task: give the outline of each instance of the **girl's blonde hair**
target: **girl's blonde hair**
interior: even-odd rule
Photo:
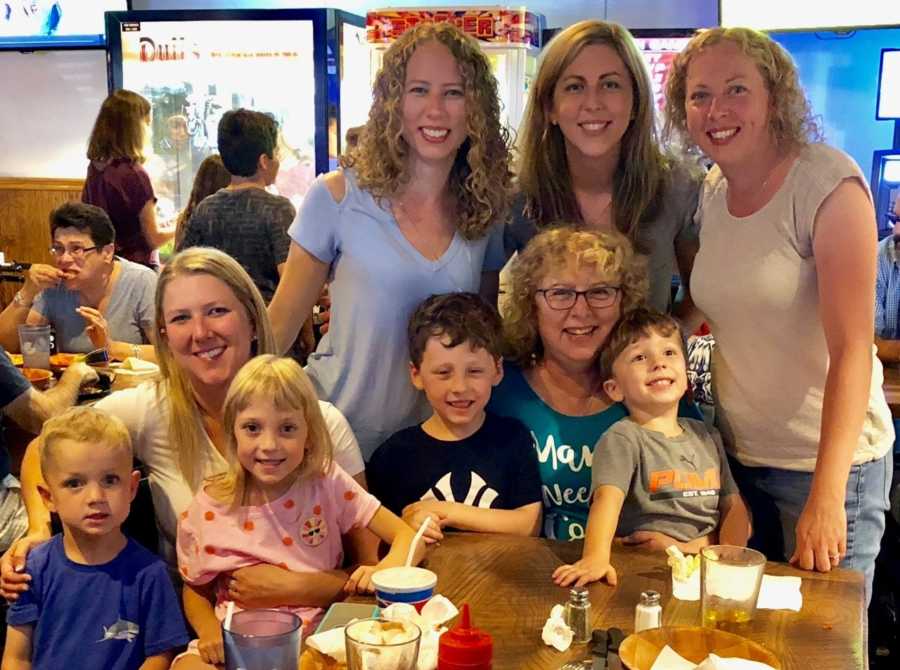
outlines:
[[[744,55],[753,61],[761,75],[770,98],[769,129],[778,149],[789,150],[822,140],[822,134],[817,120],[813,115],[800,81],[795,64],[785,49],[766,34],[749,28],[735,27],[729,28],[719,27],[698,31],[674,61],[667,79],[664,135],[668,138],[678,140],[686,147],[696,146],[687,129],[686,101],[687,93],[686,78],[691,61],[705,48],[727,41],[736,45]]]
[[[356,169],[359,185],[379,200],[393,195],[412,178],[408,170],[409,146],[403,136],[402,104],[404,96],[407,65],[417,47],[429,42],[437,42],[447,47],[455,59],[462,77],[465,98],[467,138],[460,147],[449,176],[448,188],[455,201],[457,229],[464,238],[471,240],[483,237],[492,223],[506,220],[512,188],[508,131],[501,125],[497,83],[488,60],[477,43],[450,23],[423,23],[405,32],[387,50],[373,86],[374,98],[367,123],[361,128],[356,144],[350,145],[341,161],[342,167]]]
[[[525,214],[541,227],[565,222],[584,223],[576,198],[568,165],[564,135],[558,126],[551,123],[550,113],[553,108],[555,88],[564,71],[588,45],[604,45],[613,49],[622,60],[631,78],[633,98],[632,119],[622,138],[619,162],[613,181],[612,209],[615,228],[634,242],[640,222],[654,217],[667,181],[671,162],[659,148],[654,112],[655,105],[649,78],[640,53],[630,33],[617,23],[586,19],[572,25],[554,37],[544,49],[537,74],[531,89],[519,139],[518,183],[525,200]]]
[[[302,412],[307,430],[303,459],[293,476],[298,479],[324,475],[331,467],[333,456],[333,445],[312,383],[300,365],[294,360],[269,354],[258,356],[245,364],[231,382],[224,404],[224,427],[227,432],[225,458],[230,464],[229,471],[210,478],[211,494],[218,499],[229,500],[233,509],[249,503],[249,484],[246,472],[237,458],[236,422],[238,415],[255,402],[271,402],[280,411]]]
[[[532,239],[511,266],[506,317],[503,323],[509,358],[523,368],[533,367],[543,359],[544,347],[538,332],[536,298],[536,292],[542,280],[552,273],[591,267],[605,279],[618,284],[621,296],[620,309],[623,313],[645,303],[648,291],[648,283],[644,258],[636,254],[629,240],[619,232],[576,228],[572,226],[558,226],[542,231]]]
[[[149,102],[139,94],[125,89],[119,89],[108,96],[102,104],[91,133],[88,144],[87,159],[100,161],[121,158],[129,159],[142,164],[145,159],[144,151],[146,138],[146,123],[150,120],[151,107]]]
[[[184,477],[195,490],[202,478],[195,468],[203,459],[202,455],[206,451],[208,440],[201,421],[202,413],[187,376],[175,361],[165,335],[164,301],[167,288],[172,281],[180,276],[209,275],[225,283],[243,307],[253,329],[255,340],[248,343],[249,355],[276,353],[276,345],[264,302],[257,288],[248,274],[232,257],[216,249],[201,247],[193,247],[175,254],[160,273],[155,296],[156,353],[162,380],[156,389],[169,405],[169,427],[168,434],[170,448],[177,451],[177,461]]]

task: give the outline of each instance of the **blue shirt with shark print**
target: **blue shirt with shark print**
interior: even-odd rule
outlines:
[[[33,670],[45,670],[75,667],[114,670],[138,670],[146,658],[186,645],[189,640],[175,591],[162,560],[131,539],[113,561],[100,565],[85,565],[74,563],[64,555],[63,535],[56,535],[49,541],[33,550],[28,556],[26,568],[32,579],[29,590],[10,606],[6,622],[13,626],[32,626]]]

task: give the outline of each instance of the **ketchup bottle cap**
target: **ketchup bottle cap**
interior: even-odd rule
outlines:
[[[439,640],[438,659],[438,670],[490,670],[492,661],[492,639],[489,634],[472,627],[468,602],[462,605],[461,621],[456,627],[442,635]]]

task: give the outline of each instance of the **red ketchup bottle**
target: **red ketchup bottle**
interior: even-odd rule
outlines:
[[[441,636],[439,640],[438,659],[437,670],[491,670],[493,643],[490,635],[471,626],[470,613],[468,603],[463,603],[462,608],[462,613],[459,625]]]

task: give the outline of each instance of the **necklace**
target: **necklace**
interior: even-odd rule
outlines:
[[[780,174],[782,168],[791,156],[791,152],[789,152],[779,158],[772,168],[768,172],[758,188],[751,191],[748,189],[746,194],[734,194],[731,196],[738,201],[735,208],[741,212],[740,216],[745,216],[753,213],[768,203],[767,189],[774,178]]]
[[[396,221],[401,231],[407,239],[420,254],[430,261],[437,261],[446,251],[452,238],[451,233],[449,242],[446,238],[445,231],[440,230],[438,235],[428,235],[421,224],[425,222],[425,216],[414,216],[409,210],[407,206],[401,199],[398,198],[392,201],[392,210]],[[410,226],[404,226],[406,222]],[[439,225],[444,223],[440,220]]]

